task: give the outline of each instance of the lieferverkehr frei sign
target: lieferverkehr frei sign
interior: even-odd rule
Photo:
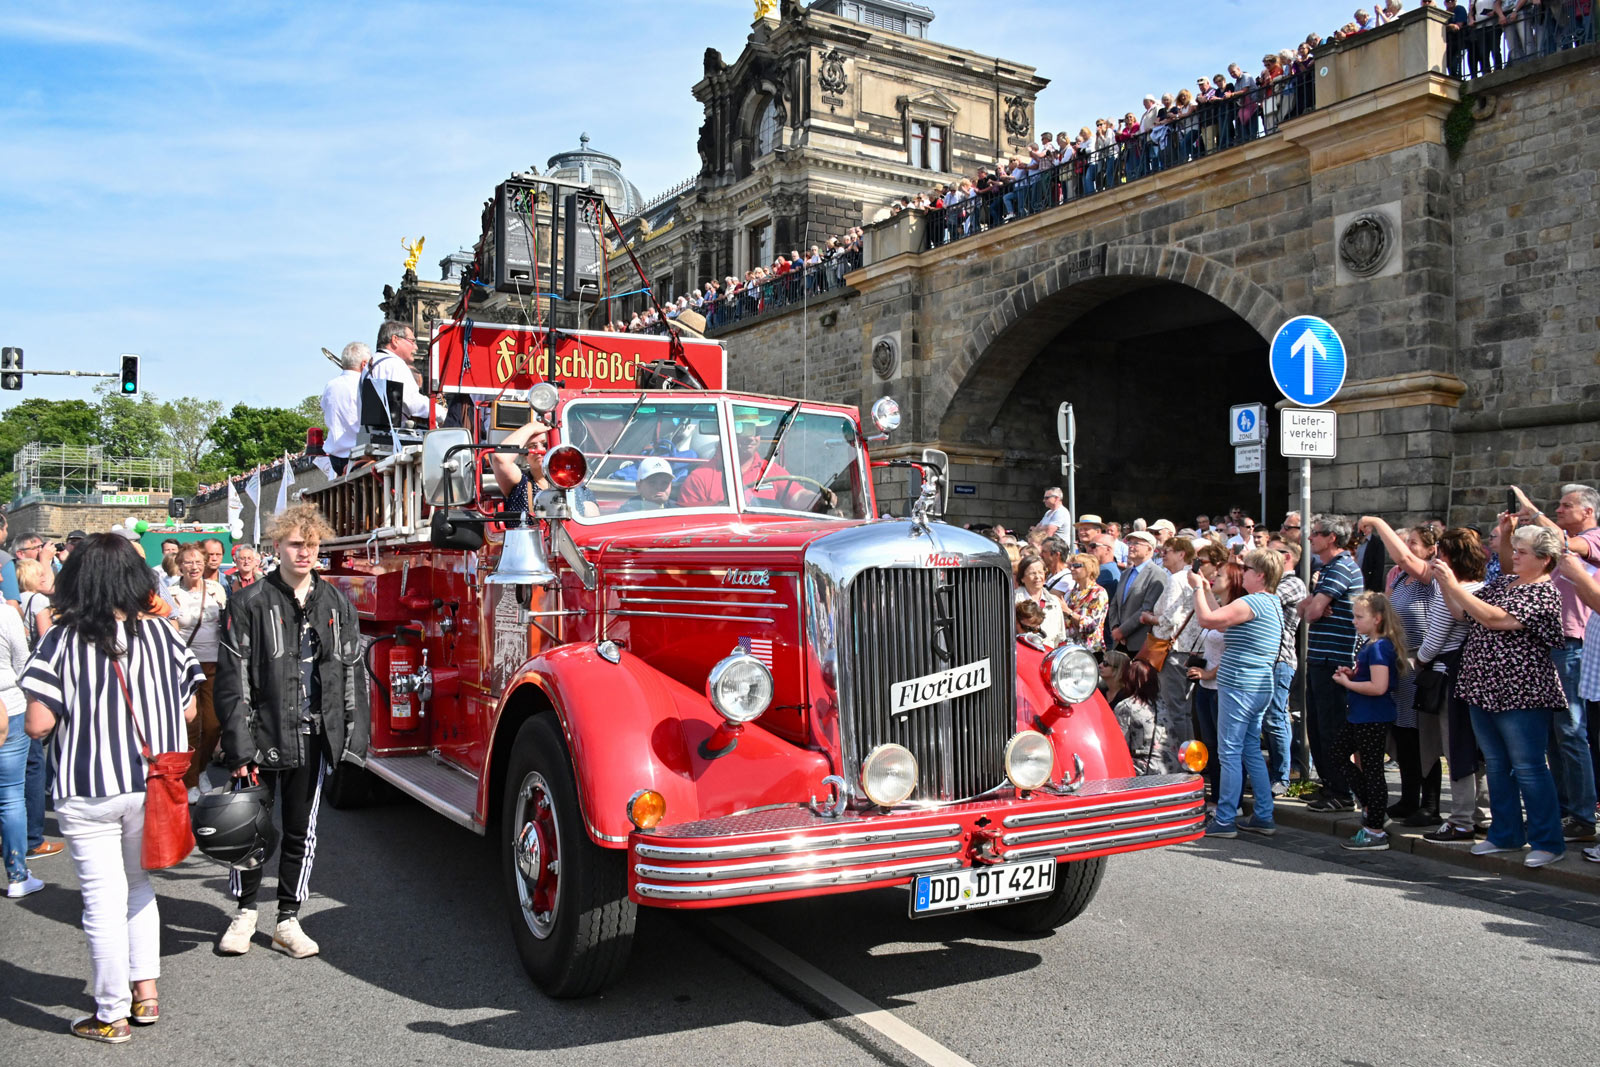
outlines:
[[[1337,411],[1285,408],[1281,410],[1279,439],[1281,456],[1292,458],[1332,459],[1337,457]]]

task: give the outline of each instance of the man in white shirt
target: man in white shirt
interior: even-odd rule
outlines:
[[[359,409],[359,387],[361,375],[371,359],[370,347],[360,342],[351,342],[343,348],[340,358],[341,372],[327,383],[321,398],[321,407],[327,432],[324,449],[337,475],[344,472],[360,426]]]
[[[1255,525],[1254,520],[1246,516],[1240,520],[1237,528],[1238,532],[1230,537],[1226,543],[1226,547],[1231,550],[1237,546],[1247,550],[1254,547],[1254,539]]]
[[[420,390],[418,378],[411,361],[419,349],[413,329],[407,324],[391,320],[382,324],[377,335],[377,351],[361,376],[361,423],[370,429],[402,426],[405,415],[414,420],[426,420],[428,413],[428,399]],[[388,412],[384,382],[398,382],[402,388],[401,411]]]
[[[1059,535],[1064,539],[1070,537],[1073,528],[1070,515],[1062,505],[1063,495],[1061,487],[1050,487],[1042,494],[1046,511],[1037,525],[1044,528],[1046,536]]]

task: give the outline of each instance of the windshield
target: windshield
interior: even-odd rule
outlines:
[[[804,512],[808,514],[858,519],[870,517],[860,460],[856,425],[850,418],[834,413],[809,410],[792,405],[736,404],[731,406],[746,508],[751,510]]]
[[[588,460],[590,475],[579,492],[598,514],[579,512],[579,521],[593,521],[673,509],[728,510],[723,461],[723,434],[716,402],[654,401],[631,396],[619,399],[574,401],[564,410],[562,440],[579,448]]]

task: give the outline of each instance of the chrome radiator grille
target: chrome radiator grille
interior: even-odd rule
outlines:
[[[956,800],[976,795],[1004,781],[1003,750],[1015,727],[1014,611],[1010,576],[996,567],[960,568],[883,568],[863,570],[848,585],[848,616],[840,641],[840,716],[847,777],[855,779],[862,759],[876,746],[890,741],[906,746],[917,759],[920,780],[912,800]],[[894,716],[890,713],[891,687],[897,683],[983,660],[990,659],[992,682],[989,688]],[[940,656],[935,647],[949,651],[949,659]]]

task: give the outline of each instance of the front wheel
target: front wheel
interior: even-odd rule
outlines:
[[[550,996],[563,998],[589,996],[617,981],[626,966],[636,921],[636,907],[627,897],[626,852],[596,847],[584,828],[569,757],[552,713],[533,717],[520,728],[510,756],[500,826],[507,901],[516,946],[525,969],[537,985]]]
[[[1017,933],[1044,933],[1064,925],[1079,916],[1092,900],[1103,878],[1106,859],[1102,857],[1073,861],[1058,865],[1056,886],[1049,895],[1023,903],[990,909],[988,916],[1000,926]]]

